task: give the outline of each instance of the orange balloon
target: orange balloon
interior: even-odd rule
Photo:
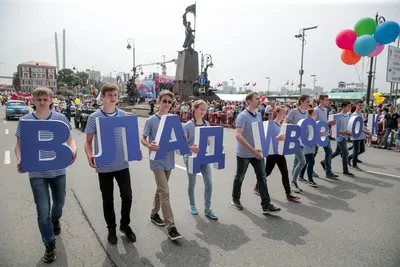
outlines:
[[[352,50],[343,50],[341,54],[341,58],[344,63],[348,65],[355,65],[361,58],[362,57],[358,55]]]

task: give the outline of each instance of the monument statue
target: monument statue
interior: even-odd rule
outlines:
[[[195,34],[194,36],[195,30],[191,28],[191,22],[188,22],[187,19],[187,13],[193,13],[195,17],[196,15],[196,8],[195,4],[192,5],[187,7],[184,14],[183,15],[183,24],[185,28],[185,39],[183,45],[183,46],[186,50],[190,50],[193,49],[192,46],[193,43],[194,45]]]

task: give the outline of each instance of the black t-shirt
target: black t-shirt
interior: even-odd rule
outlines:
[[[398,127],[398,120],[400,117],[400,115],[397,113],[393,113],[395,114],[386,114],[385,117],[386,123],[386,127],[392,129],[397,129]]]

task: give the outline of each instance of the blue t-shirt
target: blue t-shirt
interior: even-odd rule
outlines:
[[[286,119],[288,120],[288,123],[293,124],[297,124],[300,120],[305,119],[307,119],[309,115],[308,114],[307,110],[303,112],[301,112],[297,107],[296,109],[292,109],[288,114]]]
[[[280,133],[281,129],[281,125],[274,121],[274,127],[276,136],[278,136]]]
[[[162,160],[153,160],[149,159],[150,163],[150,168],[152,171],[159,170],[169,170],[174,169],[175,165],[175,158],[174,151],[171,151],[166,154],[166,157]],[[150,143],[154,141],[156,137],[161,118],[156,114],[155,114],[151,116],[146,120],[145,125],[143,132],[144,136],[148,137],[148,142]],[[149,156],[151,152],[149,149]]]
[[[245,109],[237,116],[236,123],[236,127],[238,128],[242,128],[243,130],[242,136],[243,136],[245,140],[249,143],[250,146],[254,147],[254,141],[252,129],[252,123],[254,122],[258,122],[262,121],[261,116],[259,112],[257,112],[254,114],[247,110],[249,109]],[[237,140],[236,154],[238,157],[247,158],[254,158],[254,156],[250,150],[249,150],[245,147],[238,141]]]
[[[363,122],[362,124],[364,125],[364,114],[362,113],[357,113],[357,111],[355,111],[355,112],[351,114],[350,118],[354,116],[360,116],[362,118]],[[362,132],[360,136],[357,138],[351,137],[352,140],[365,140],[366,136],[364,132]],[[364,128],[365,130],[365,127]]]
[[[327,121],[328,119],[328,110],[327,108],[323,109],[322,109],[318,106],[314,108],[314,112],[315,111],[317,116],[316,119],[318,121]]]
[[[125,160],[124,153],[123,143],[122,138],[122,128],[115,128],[114,131],[115,135],[116,157],[114,161],[108,165],[96,168],[96,173],[106,173],[118,171],[129,168],[129,162]],[[127,115],[125,111],[118,109],[112,114],[106,114],[100,109],[93,113],[89,116],[85,130],[85,133],[94,134],[94,145],[95,155],[97,154],[99,149],[98,146],[98,142],[96,124],[96,118],[104,118],[121,117]]]
[[[338,120],[337,127],[338,131],[342,131],[347,130],[348,124],[350,118],[351,117],[347,114],[340,113],[341,116],[339,122]],[[343,140],[343,139],[347,140],[348,136],[343,134],[339,134],[335,141],[339,142]]]
[[[60,169],[58,170],[54,170],[42,172],[29,172],[28,174],[29,178],[54,178],[58,176],[65,175],[67,170],[63,169]],[[63,114],[56,112],[50,111],[50,116],[45,120],[54,120],[61,121],[67,124],[71,131],[71,126],[67,118]],[[39,154],[42,159],[50,158],[54,158],[57,154],[53,151],[40,151]],[[53,138],[53,133],[48,131],[40,131],[40,138],[45,140]],[[21,120],[38,120],[34,113],[29,113],[21,118]],[[15,135],[15,136],[20,137],[20,123],[19,121]],[[72,157],[71,160],[72,163]]]

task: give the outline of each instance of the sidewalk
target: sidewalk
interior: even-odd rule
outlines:
[[[2,174],[0,180],[0,231],[3,235],[0,239],[0,267],[22,267],[49,266],[40,259],[44,253],[44,249],[37,224],[36,211],[28,178],[24,175],[6,175],[12,173],[9,168],[2,169]],[[57,258],[55,262],[50,265],[54,266],[71,266],[75,267],[86,266],[112,266],[104,250],[98,241],[82,210],[71,189],[67,189],[67,195],[62,220],[62,232],[57,238]]]

